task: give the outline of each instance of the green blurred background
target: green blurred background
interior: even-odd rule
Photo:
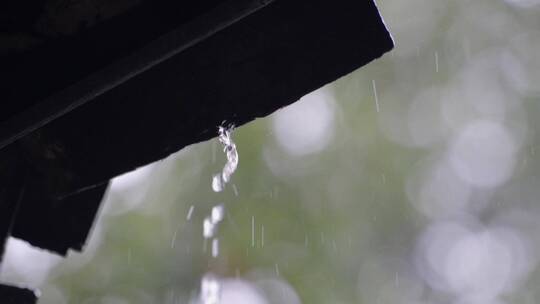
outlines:
[[[213,272],[222,282],[222,304],[379,303],[531,304],[540,302],[540,275],[538,261],[540,254],[540,162],[538,158],[540,99],[540,0],[388,0],[379,2],[380,11],[395,39],[396,49],[377,61],[301,99],[298,103],[241,127],[232,134],[240,155],[239,168],[223,193],[214,193],[210,187],[212,175],[220,171],[226,160],[217,139],[191,146],[163,160],[113,180],[85,252],[71,254],[64,260],[11,238],[1,279],[42,289],[40,304],[89,303],[117,304],[132,303],[199,303],[198,294],[202,275]],[[220,202],[225,205],[226,215],[219,228],[220,256],[213,259],[202,236],[202,219]]]

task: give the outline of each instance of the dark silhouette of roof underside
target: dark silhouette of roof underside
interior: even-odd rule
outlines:
[[[10,235],[26,240],[36,246],[64,254],[70,249],[82,250],[108,182],[111,178],[167,156],[188,145],[212,138],[216,135],[216,128],[225,121],[239,126],[294,102],[304,95],[357,69],[390,50],[394,44],[371,0],[289,0],[169,1],[125,1],[125,6],[102,9],[66,19],[62,11],[50,13],[47,0],[35,1],[23,8],[16,0],[9,0],[0,18],[0,63],[2,104],[0,112],[0,244]]]

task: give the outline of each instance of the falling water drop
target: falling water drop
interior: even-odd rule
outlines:
[[[372,80],[372,85],[374,97],[375,100],[376,110],[378,113],[380,110],[379,103],[377,89],[375,80]]]
[[[219,254],[219,240],[216,238],[215,237],[212,241],[212,257],[217,258]]]
[[[216,192],[222,192],[226,184],[230,181],[232,174],[236,171],[238,164],[239,159],[238,154],[235,143],[233,141],[231,135],[232,128],[227,128],[220,126],[218,130],[219,135],[218,137],[219,141],[223,144],[224,148],[223,149],[226,155],[227,161],[222,170],[221,174],[214,174],[212,181],[212,189]]]
[[[208,218],[208,217],[203,220],[203,237],[206,239],[208,239],[214,236],[215,229],[215,225],[216,224],[212,223],[211,218]]]
[[[220,126],[218,130],[219,135],[218,139],[224,146],[223,150],[226,155],[227,161],[220,174],[213,174],[211,186],[214,192],[220,192],[224,190],[226,185],[230,180],[238,165],[238,155],[235,144],[232,140],[231,133],[233,127],[227,128]],[[204,218],[203,224],[204,249],[206,253],[206,246],[209,239],[211,239],[211,254],[213,258],[219,257],[219,240],[216,236],[217,228],[219,224],[223,219],[225,210],[223,204],[218,204],[212,208],[210,215]],[[221,285],[218,279],[212,274],[206,274],[201,281],[200,301],[204,304],[218,304],[220,300],[220,293]],[[193,205],[188,214],[188,220],[191,216]],[[233,189],[236,195],[238,195],[234,184]]]
[[[252,230],[251,237],[251,247],[255,247],[255,218],[256,217],[252,216],[251,229]]]
[[[264,225],[261,225],[261,248],[264,248]]]
[[[175,244],[177,237],[177,235],[182,226],[182,224],[179,224],[175,231],[174,230],[173,236],[171,242],[171,248],[175,248]]]
[[[439,58],[437,50],[435,53],[435,70],[437,74],[439,71]]]
[[[195,206],[191,205],[188,211],[186,218],[189,221],[190,220],[193,214],[194,208],[194,207]]]
[[[203,236],[205,239],[209,239],[214,237],[217,229],[217,227],[222,220],[223,219],[224,209],[223,205],[219,204],[221,205],[214,206],[212,209],[210,216],[206,217],[203,221]]]
[[[201,285],[201,297],[202,303],[207,304],[215,304],[219,303],[220,291],[221,287],[219,281],[215,276],[211,274],[207,274],[202,278]]]
[[[212,180],[212,188],[214,192],[219,192],[223,191],[224,187],[224,183],[220,174],[214,174]]]
[[[224,209],[223,205],[217,205],[212,208],[211,217],[212,222],[215,224],[216,224],[222,221],[224,212]]]

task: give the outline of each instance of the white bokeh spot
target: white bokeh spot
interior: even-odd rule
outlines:
[[[326,147],[332,137],[334,118],[334,102],[330,93],[323,90],[318,90],[303,97],[297,102],[288,107],[277,112],[273,118],[272,122],[272,126],[275,137],[280,147],[292,156],[301,156],[321,151]]]
[[[461,130],[452,145],[450,151],[450,160],[453,168],[458,176],[466,182],[474,186],[481,187],[495,187],[500,185],[507,181],[511,176],[515,165],[515,156],[517,148],[516,144],[509,131],[501,124],[495,122],[485,121],[478,121],[471,123]]]

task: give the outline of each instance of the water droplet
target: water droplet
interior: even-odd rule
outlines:
[[[221,285],[219,281],[215,276],[211,274],[207,274],[202,278],[201,285],[201,302],[204,304],[215,304],[219,303],[220,296],[221,290]]]
[[[212,257],[216,258],[219,254],[219,240],[216,238],[215,237],[212,241]]]
[[[234,142],[232,141],[231,134],[233,127],[227,128],[220,126],[218,130],[219,132],[218,140],[224,145],[223,151],[226,153],[227,161],[221,172],[212,176],[212,181],[211,185],[214,192],[219,192],[223,191],[226,185],[230,180],[232,175],[237,168],[238,164],[238,154]],[[211,254],[215,259],[219,254],[219,239],[215,237],[216,231],[219,224],[223,219],[224,215],[224,206],[221,204],[213,207],[209,216],[205,217],[203,222],[204,252],[206,252],[207,241],[212,238],[211,247]],[[220,297],[220,290],[221,288],[219,280],[212,274],[206,274],[201,281],[201,292],[200,297],[202,304],[218,304]],[[193,211],[193,205],[188,212],[188,221]],[[215,162],[215,149],[213,145],[212,157]],[[233,188],[235,195],[239,195],[236,188],[233,184]]]
[[[435,52],[435,70],[437,74],[439,71],[439,59],[438,52]]]
[[[253,215],[252,217],[252,223],[251,227],[252,231],[251,240],[251,246],[254,247],[255,247],[255,219]]]
[[[219,192],[223,191],[224,187],[224,183],[220,174],[214,174],[212,180],[212,188],[214,192]]]
[[[207,217],[207,218],[204,219],[203,224],[203,235],[205,239],[207,239],[213,237],[215,231],[215,227],[214,223],[212,223],[211,219]]]
[[[174,232],[173,235],[171,242],[171,248],[174,248],[175,246],[175,244],[178,232],[180,229],[182,225],[180,223]]]
[[[378,112],[380,111],[379,104],[377,89],[375,80],[372,80],[372,84],[374,97],[375,100],[376,110]]]
[[[194,210],[194,206],[192,205],[191,205],[188,211],[186,218],[189,221],[191,218]]]
[[[264,225],[261,225],[261,247],[264,247]]]
[[[234,173],[237,168],[239,159],[238,154],[235,143],[232,141],[231,134],[233,127],[227,128],[227,129],[222,126],[220,126],[218,130],[219,135],[218,138],[220,142],[224,145],[223,150],[226,155],[227,161],[222,170],[221,174],[214,174],[212,181],[212,189],[216,192],[222,192],[225,186],[231,179],[232,174]]]
[[[218,222],[222,221],[224,214],[224,206],[222,205],[217,205],[212,208],[211,215],[212,222],[215,224],[220,223]]]

